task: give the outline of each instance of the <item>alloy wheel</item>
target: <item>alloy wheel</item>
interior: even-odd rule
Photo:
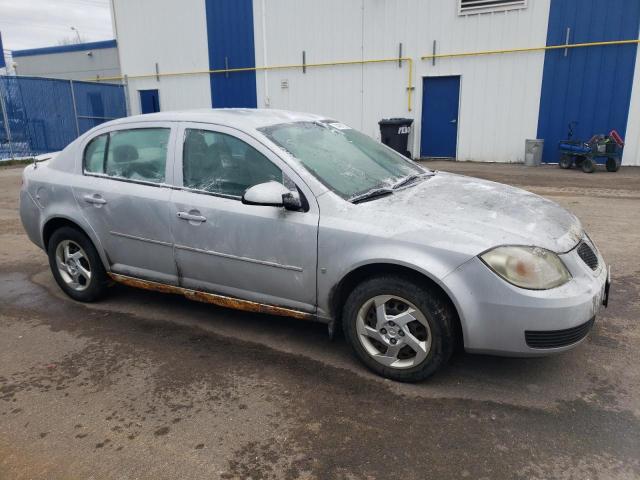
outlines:
[[[361,344],[369,355],[380,364],[390,367],[400,369],[413,367],[421,363],[428,355],[431,349],[432,341],[431,329],[424,315],[418,308],[408,301],[400,297],[391,295],[378,295],[365,302],[358,312],[356,323],[358,337]]]
[[[63,240],[58,245],[56,249],[55,259],[59,274],[67,286],[76,291],[83,291],[89,286],[91,279],[91,268],[89,260],[84,250],[75,242],[71,240]]]

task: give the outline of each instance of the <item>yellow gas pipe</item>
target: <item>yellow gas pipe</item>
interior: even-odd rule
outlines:
[[[353,60],[343,61],[323,62],[300,64],[291,64],[268,66],[247,67],[209,70],[182,72],[139,74],[123,76],[101,77],[93,78],[89,80],[98,82],[107,81],[121,81],[125,79],[135,79],[165,77],[207,74],[223,74],[243,72],[307,68],[350,65],[358,65],[393,62],[408,62],[408,80],[407,84],[408,104],[408,111],[412,111],[413,75],[413,59],[408,57],[396,57],[392,58],[361,60]]]
[[[527,52],[552,50],[604,46],[622,45],[633,44],[639,44],[640,40],[637,39],[633,40],[624,40],[608,41],[572,44],[555,45],[536,47],[531,47],[508,49],[488,50],[472,52],[454,53],[439,54],[425,55],[421,57],[422,60],[426,60],[446,58],[451,58],[488,55]]]

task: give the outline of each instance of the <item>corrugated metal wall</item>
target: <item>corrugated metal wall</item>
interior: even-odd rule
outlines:
[[[204,0],[182,0],[178,2],[171,0],[113,0],[114,13],[122,73],[130,75],[154,73],[156,61],[161,72],[174,72],[207,71],[209,67],[205,7]],[[159,89],[161,110],[211,107],[211,95],[209,75],[195,75],[170,77],[135,79],[129,79],[129,101],[131,113],[137,115],[140,111],[140,102],[138,90],[149,89]]]
[[[251,0],[206,0],[206,10],[209,62],[210,70],[255,67],[253,6]],[[254,71],[249,71],[230,74],[211,74],[212,106],[218,108],[243,107],[248,108],[256,108],[256,76]]]
[[[95,78],[96,76],[103,77],[120,76],[118,53],[116,46],[107,48],[101,47],[93,49],[89,43],[84,50],[66,51],[51,53],[47,52],[48,49],[33,49],[37,51],[45,51],[41,54],[35,53],[27,55],[19,55],[18,51],[13,52],[13,57],[17,71],[19,75],[78,80],[86,80]],[[103,44],[109,42],[93,42],[93,44]]]
[[[532,1],[527,9],[462,17],[457,15],[457,2],[446,0],[325,1],[305,0],[267,0],[266,18],[262,19],[263,0],[254,0],[254,10],[257,64],[264,64],[264,47],[268,64],[300,62],[303,49],[307,52],[307,62],[377,58],[398,56],[398,44],[403,43],[403,55],[417,59],[413,82],[415,90],[412,113],[407,110],[407,64],[400,68],[395,63],[342,67],[331,67],[309,71],[305,76],[299,71],[270,72],[258,75],[258,105],[317,112],[338,118],[374,136],[378,135],[378,119],[401,116],[415,118],[416,130],[413,136],[413,151],[417,153],[421,115],[422,75],[462,75],[461,88],[458,159],[514,162],[523,161],[524,138],[535,138],[544,53],[536,53],[438,60],[434,66],[418,57],[431,53],[433,40],[437,40],[438,53],[545,45],[549,0]],[[288,88],[281,87],[282,80],[288,80]]]
[[[631,98],[629,117],[625,141],[626,143],[623,158],[623,165],[633,165],[640,166],[640,47],[636,55],[636,65]]]
[[[606,134],[614,128],[624,137],[626,132],[637,49],[637,45],[615,45],[563,50],[550,50],[546,52],[540,106],[538,137],[545,139],[543,161],[557,162],[559,157],[557,147],[559,141],[567,136],[568,124],[575,122],[574,138],[588,140],[593,134]],[[636,0],[552,0],[547,41],[547,45],[562,45],[569,34],[569,43],[582,43],[637,39],[640,26],[640,2]]]
[[[541,51],[484,56],[438,59],[435,65],[419,57],[431,53],[433,41],[437,42],[437,53],[471,52],[490,49],[507,49],[546,45],[551,0],[529,0],[527,8],[459,17],[455,0],[252,0],[256,66],[302,63],[302,51],[306,51],[306,63],[386,58],[398,56],[398,44],[403,43],[403,56],[414,58],[412,112],[407,109],[407,86],[408,64],[391,63],[310,68],[305,75],[301,68],[256,72],[257,106],[315,112],[339,119],[378,138],[378,120],[387,117],[409,117],[414,119],[415,131],[412,137],[412,152],[419,152],[423,76],[461,75],[461,83],[457,158],[462,160],[522,162],[524,154],[524,139],[537,137],[545,52]],[[130,75],[152,73],[159,62],[160,72],[205,71],[209,69],[205,0],[139,0],[135,2],[114,0],[122,71]],[[211,106],[211,87],[208,74],[181,76],[130,80],[131,113],[139,112],[138,89],[159,88],[161,110]],[[633,92],[624,164],[640,164],[640,101],[639,74],[636,69],[636,88]]]
[[[325,0],[321,2],[293,0],[254,0],[254,16],[257,65],[302,64],[302,52],[306,51],[307,63],[337,60],[357,60],[362,58],[362,1]],[[257,77],[258,95],[258,106],[314,112],[336,117],[357,127],[361,126],[363,113],[362,90],[363,67],[359,65],[337,67],[324,67],[309,69],[303,74],[302,69],[259,72]],[[396,87],[402,89],[402,83]]]

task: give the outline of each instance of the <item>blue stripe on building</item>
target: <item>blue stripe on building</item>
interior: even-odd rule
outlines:
[[[61,53],[80,51],[96,50],[100,49],[115,48],[117,47],[117,40],[106,40],[104,41],[90,42],[56,46],[12,51],[12,57],[22,57],[39,55]]]
[[[2,39],[1,32],[0,33],[0,68],[4,68],[6,65],[5,61],[4,54]]]
[[[227,68],[234,68],[255,67],[254,27],[253,20],[253,0],[206,0],[206,17],[209,60],[209,69],[214,70]],[[210,74],[212,106],[218,108],[243,107],[255,108],[257,104],[256,81],[255,71],[224,74]]]
[[[566,137],[569,122],[577,122],[574,132],[574,139],[589,139],[593,134],[606,133],[615,128],[624,138],[627,124],[635,66],[637,45],[618,45],[569,49],[565,57],[565,50],[548,50],[545,55],[537,137],[545,140],[543,158],[544,162],[557,162],[559,157],[557,148],[558,142]],[[547,45],[558,45],[566,43],[567,28],[570,28],[569,43],[577,43],[637,39],[640,27],[640,0],[551,0]]]

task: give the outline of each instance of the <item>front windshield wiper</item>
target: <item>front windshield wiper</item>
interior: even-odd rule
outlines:
[[[432,175],[431,173],[423,172],[425,173],[413,174],[412,174],[404,178],[392,186],[394,190],[409,184],[419,179],[421,179]]]
[[[397,189],[413,182],[417,180],[433,176],[433,172],[426,172],[422,173],[409,175],[390,187],[381,187],[373,189],[361,194],[354,196],[348,199],[352,203],[358,203],[364,201],[391,194]]]
[[[393,190],[389,188],[377,188],[368,191],[364,193],[349,198],[349,201],[354,204],[380,197],[392,194]]]

